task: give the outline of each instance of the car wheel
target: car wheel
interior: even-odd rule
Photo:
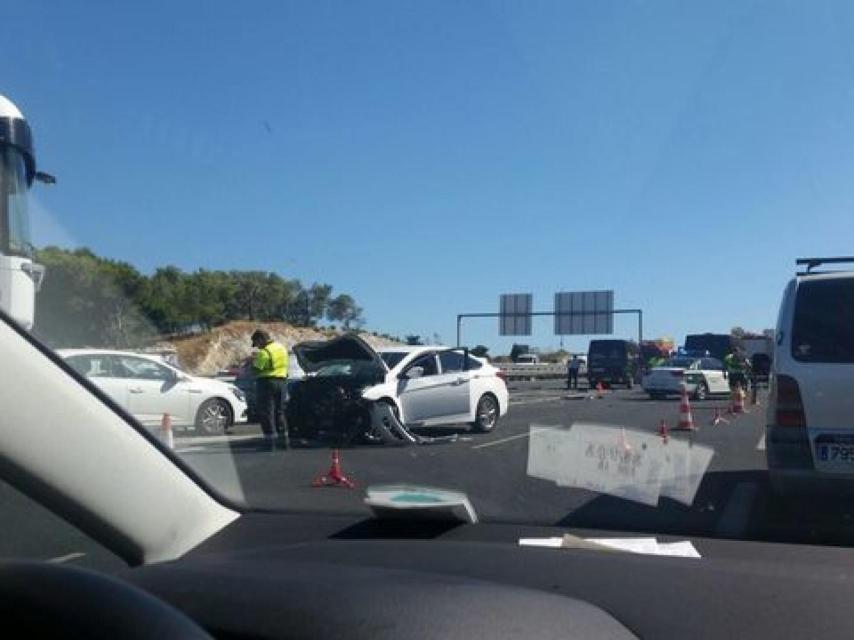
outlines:
[[[705,400],[708,396],[708,387],[705,381],[698,382],[698,384],[694,393],[694,400],[699,401]]]
[[[492,431],[496,426],[499,416],[499,406],[495,397],[489,394],[484,394],[479,401],[475,413],[475,421],[471,424],[474,430],[481,433],[486,433]]]
[[[196,429],[207,435],[222,435],[225,431],[227,427],[231,425],[233,421],[230,407],[226,401],[218,398],[214,398],[205,401],[198,409],[195,422]]]
[[[630,390],[631,389],[633,388],[634,382],[633,384],[633,379],[630,377],[629,377],[626,382],[626,388]]]
[[[368,416],[368,424],[363,434],[363,440],[369,444],[382,444],[386,443],[386,438],[382,432],[374,427],[371,416]],[[380,400],[377,404],[387,406],[397,421],[400,422],[400,415],[398,407],[394,402],[387,400]],[[387,429],[397,440],[401,439],[400,434],[394,429]]]

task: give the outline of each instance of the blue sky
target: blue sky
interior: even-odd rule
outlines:
[[[617,307],[643,307],[647,336],[772,326],[780,294],[800,255],[852,255],[854,174],[854,6],[849,3],[628,1],[548,2],[261,2],[61,3],[33,0],[18,7],[7,23],[1,92],[17,102],[33,125],[41,166],[59,177],[57,186],[36,190],[35,241],[88,246],[100,254],[129,261],[145,271],[169,263],[185,268],[264,269],[350,291],[364,307],[370,329],[430,335],[453,341],[457,312],[497,310],[500,292],[532,292],[537,310],[550,310],[554,290],[614,289]],[[467,323],[464,340],[505,350],[513,340],[498,338],[496,320]],[[541,320],[529,344],[558,345],[549,320]],[[635,323],[627,319],[615,323],[619,335],[634,336]],[[584,349],[588,338],[566,338],[569,348]]]

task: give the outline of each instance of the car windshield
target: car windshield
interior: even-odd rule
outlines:
[[[3,37],[7,58],[0,92],[18,107],[32,130],[36,179],[19,142],[0,136],[0,328],[13,321],[38,347],[68,386],[45,403],[87,393],[116,413],[116,428],[165,442],[164,423],[175,438],[166,456],[184,461],[209,491],[257,509],[373,517],[367,487],[396,483],[463,491],[482,522],[606,531],[854,546],[854,507],[835,483],[854,479],[854,310],[854,262],[795,262],[799,257],[848,257],[854,226],[854,3],[570,1],[365,2],[297,0],[265,3],[24,3]],[[311,480],[330,467],[333,453],[357,488],[315,489]],[[802,478],[831,484],[830,499],[804,499],[786,483]],[[21,363],[0,357],[2,380],[13,380]],[[17,481],[11,465],[0,464],[0,478]],[[44,456],[75,455],[44,443]],[[113,486],[99,488],[121,497],[121,469]],[[0,396],[8,407],[25,399]],[[42,168],[58,178],[46,185]]]
[[[407,354],[404,352],[398,352],[384,351],[380,352],[380,356],[385,363],[390,370],[398,365]]]
[[[664,362],[661,366],[665,367],[674,368],[690,368],[697,360],[690,358],[670,358]]]

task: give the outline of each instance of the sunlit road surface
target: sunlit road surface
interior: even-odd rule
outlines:
[[[669,437],[713,449],[714,454],[690,506],[662,496],[655,507],[575,487],[565,487],[527,475],[530,426],[564,426],[587,423],[625,427],[630,442],[633,433],[658,434],[662,419],[672,428],[679,422],[679,400],[651,401],[639,389],[608,391],[601,399],[583,389],[581,393],[567,391],[559,381],[538,383],[516,383],[511,388],[511,410],[492,434],[472,434],[466,426],[430,430],[430,435],[454,432],[460,435],[455,443],[400,447],[362,446],[340,450],[344,471],[358,486],[356,490],[311,487],[313,479],[330,467],[330,447],[312,443],[299,444],[288,451],[260,452],[257,425],[244,425],[236,428],[233,436],[213,438],[178,437],[178,454],[226,494],[257,506],[309,511],[369,513],[362,503],[366,485],[388,483],[413,483],[466,491],[482,520],[712,537],[840,544],[854,544],[854,521],[842,506],[831,501],[785,502],[773,500],[768,489],[764,447],[764,393],[759,396],[760,406],[747,405],[747,415],[723,415],[728,422],[712,425],[716,407],[726,413],[728,398],[692,403],[697,432],[671,432]]]
[[[729,424],[711,425],[716,407],[726,410],[726,399],[692,403],[697,432],[670,432],[671,441],[684,439],[715,451],[690,507],[664,496],[653,506],[527,476],[530,426],[535,425],[567,427],[584,423],[624,426],[629,443],[636,433],[657,435],[662,418],[672,427],[679,422],[679,400],[651,401],[638,389],[609,392],[601,399],[565,390],[559,382],[514,384],[511,388],[511,410],[492,434],[473,434],[464,426],[431,432],[460,434],[455,443],[401,447],[361,446],[341,450],[343,471],[358,484],[356,490],[311,487],[312,479],[330,468],[330,447],[314,443],[301,444],[288,451],[259,452],[260,431],[257,425],[239,425],[229,436],[203,436],[176,429],[175,452],[223,493],[253,505],[305,512],[316,511],[370,515],[363,502],[366,485],[403,482],[458,489],[467,493],[482,520],[557,526],[563,529],[602,529],[614,531],[825,544],[854,545],[854,509],[837,500],[775,501],[770,497],[765,469],[764,406],[748,406],[749,415],[725,416]],[[4,485],[0,485],[0,510],[5,514],[4,535],[0,537],[0,557],[26,557],[111,570],[122,566],[118,560],[57,518]]]

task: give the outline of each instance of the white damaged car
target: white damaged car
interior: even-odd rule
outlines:
[[[497,368],[469,354],[467,349],[432,346],[392,347],[375,350],[353,333],[328,341],[299,343],[293,347],[294,353],[306,375],[304,379],[292,384],[286,412],[289,430],[296,436],[315,437],[320,432],[336,432],[349,441],[362,436],[369,441],[374,440],[376,408],[385,407],[406,431],[412,428],[467,423],[477,432],[491,432],[508,409],[509,397],[506,385]]]

